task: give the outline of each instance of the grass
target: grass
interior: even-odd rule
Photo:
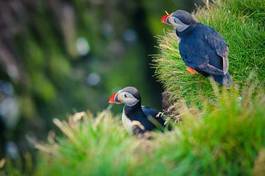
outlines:
[[[256,75],[256,79],[259,79],[262,87],[264,87],[265,83],[265,34],[264,20],[265,18],[265,2],[261,0],[226,0],[222,1],[215,1],[215,4],[206,9],[199,9],[194,15],[199,21],[214,28],[223,35],[229,46],[229,62],[230,64],[229,71],[233,77],[234,82],[240,85],[244,85],[250,73],[254,73]],[[159,48],[162,52],[154,58],[154,62],[157,77],[161,82],[169,93],[172,103],[184,98],[187,103],[201,104],[201,97],[206,97],[213,98],[213,90],[209,80],[202,76],[198,75],[191,75],[187,73],[186,68],[178,52],[178,41],[173,33],[169,32],[165,32],[165,35],[159,37]]]
[[[39,163],[37,167],[35,175],[40,176],[81,175],[191,175],[252,175],[253,172],[258,173],[260,169],[263,169],[264,163],[257,162],[257,158],[265,159],[262,153],[265,147],[265,112],[264,105],[265,101],[264,92],[253,94],[255,87],[245,88],[241,94],[238,89],[226,90],[219,90],[215,87],[216,97],[219,103],[213,104],[204,100],[203,106],[203,110],[199,110],[196,116],[186,107],[182,114],[183,120],[180,124],[176,124],[174,130],[163,133],[152,133],[153,139],[151,140],[139,139],[133,136],[129,136],[122,126],[120,121],[120,117],[114,118],[110,111],[105,111],[97,115],[97,118],[92,117],[89,113],[78,113],[73,115],[66,121],[53,120],[62,133],[54,140],[50,140],[49,144],[38,144],[36,147],[42,151]],[[242,100],[239,100],[239,95],[242,95]]]

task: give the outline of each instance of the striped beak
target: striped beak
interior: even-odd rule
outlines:
[[[169,18],[171,14],[170,14],[166,11],[164,12],[167,14],[161,17],[161,22],[165,24],[169,25],[172,23],[169,22]]]
[[[113,93],[109,98],[108,103],[111,104],[121,104],[121,102],[119,100],[117,95],[119,95],[117,93]]]
[[[161,17],[161,22],[165,24],[170,24],[168,20],[168,17],[171,15],[165,15]]]

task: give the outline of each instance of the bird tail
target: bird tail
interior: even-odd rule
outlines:
[[[218,75],[219,76],[213,76],[214,80],[220,84],[227,87],[230,87],[232,84],[233,83],[231,75],[228,73],[222,76]]]

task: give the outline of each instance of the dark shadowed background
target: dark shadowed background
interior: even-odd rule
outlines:
[[[94,113],[108,107],[107,99],[112,92],[129,85],[135,86],[140,90],[144,104],[160,109],[161,95],[162,89],[154,77],[154,71],[150,65],[152,61],[151,55],[157,53],[155,36],[163,33],[166,27],[161,24],[160,18],[166,11],[171,12],[177,9],[185,9],[190,11],[196,6],[192,0],[74,0],[9,0],[0,2],[0,119],[1,157],[6,156],[15,160],[19,158],[25,159],[25,155],[30,151],[34,151],[28,140],[40,140],[47,136],[48,131],[53,129],[52,118],[64,118],[68,114],[78,111],[84,111],[88,110]],[[118,113],[121,107],[113,109]]]

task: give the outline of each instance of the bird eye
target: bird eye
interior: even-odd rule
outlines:
[[[124,93],[124,97],[127,98],[127,95],[125,94]]]

